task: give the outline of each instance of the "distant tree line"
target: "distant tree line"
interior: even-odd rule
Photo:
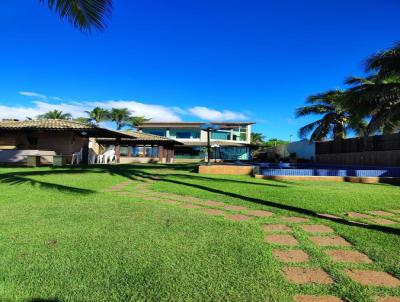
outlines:
[[[311,115],[320,115],[321,118],[304,126],[299,129],[299,136],[306,139],[309,135],[311,140],[316,141],[331,138],[335,140],[346,138],[349,132],[353,132],[358,136],[365,136],[398,132],[400,128],[400,42],[393,47],[377,53],[369,57],[365,62],[365,77],[350,77],[344,81],[348,88],[341,90],[332,90],[310,96],[306,101],[307,105],[296,110],[296,116],[301,117]]]
[[[143,116],[133,116],[130,110],[126,108],[112,108],[111,110],[107,110],[99,107],[95,107],[90,111],[85,111],[87,117],[80,117],[73,119],[71,113],[65,113],[61,111],[57,110],[53,110],[43,114],[37,116],[38,119],[57,119],[72,120],[83,123],[91,123],[97,125],[101,122],[110,121],[114,122],[118,131],[125,127],[136,128],[145,122],[149,121],[151,119],[148,119]]]

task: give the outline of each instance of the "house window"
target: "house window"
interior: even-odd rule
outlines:
[[[179,139],[190,139],[191,137],[191,133],[190,131],[187,131],[183,132],[176,132],[176,138]]]

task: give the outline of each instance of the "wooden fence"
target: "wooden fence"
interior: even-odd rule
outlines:
[[[316,142],[316,161],[320,163],[338,164],[375,165],[380,166],[384,165],[389,166],[400,166],[400,133],[395,134],[371,136],[364,138],[354,138],[334,141],[320,142]]]

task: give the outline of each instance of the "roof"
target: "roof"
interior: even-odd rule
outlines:
[[[243,143],[238,143],[229,141],[211,140],[210,143],[212,145],[217,145],[226,147],[233,146],[231,147],[251,146],[251,144]],[[207,142],[183,142],[184,146],[207,146]]]
[[[206,124],[210,124],[229,127],[230,126],[236,127],[242,125],[251,125],[256,123],[254,122],[209,122],[211,123],[205,122],[146,122],[142,124],[141,123],[140,128],[144,128],[163,127],[176,127],[180,128],[189,127],[199,127]]]
[[[127,137],[121,139],[121,142],[134,142],[139,144],[143,143],[147,143],[149,144],[153,143],[155,144],[163,142],[164,143],[170,143],[176,145],[182,145],[182,143],[172,139],[166,137],[150,134],[138,132],[128,131],[121,131],[119,132],[123,134]],[[115,139],[105,138],[98,138],[97,140],[101,142],[101,141],[105,142],[108,141],[112,141]]]
[[[123,133],[99,127],[93,124],[82,123],[70,120],[50,119],[39,119],[37,120],[26,120],[22,121],[16,120],[4,120],[0,121],[0,130],[18,131],[37,130],[60,131],[66,131],[66,130],[78,132],[86,132],[88,136],[92,136],[96,137],[100,136],[107,137],[119,138],[124,137],[130,137]]]

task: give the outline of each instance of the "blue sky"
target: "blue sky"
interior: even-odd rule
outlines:
[[[276,137],[288,139],[291,134],[296,138],[298,128],[310,119],[294,119],[294,108],[301,106],[308,95],[329,89],[340,88],[345,77],[362,74],[362,60],[376,51],[388,47],[400,39],[400,3],[396,0],[299,1],[287,0],[278,1],[194,0],[115,0],[113,15],[105,32],[85,35],[35,0],[0,0],[0,78],[0,118],[33,116],[44,111],[57,108],[78,115],[84,110],[96,105],[107,107],[124,106],[157,120],[251,120],[257,122],[255,130],[264,133],[267,138]]]

